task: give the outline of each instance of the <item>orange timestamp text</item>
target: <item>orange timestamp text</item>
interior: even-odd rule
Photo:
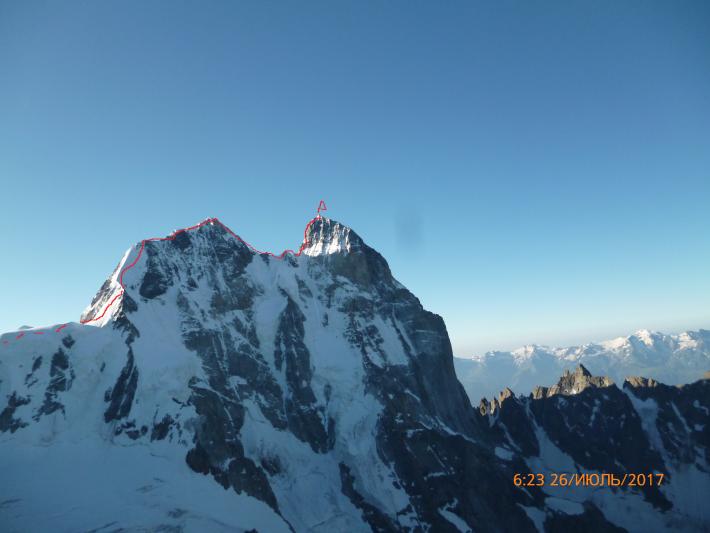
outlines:
[[[555,487],[574,487],[581,486],[602,487],[606,486],[615,487],[627,486],[632,487],[659,486],[664,482],[665,474],[661,473],[626,473],[622,474],[608,473],[553,473],[516,473],[513,477],[513,484],[517,487],[542,487],[546,486]]]

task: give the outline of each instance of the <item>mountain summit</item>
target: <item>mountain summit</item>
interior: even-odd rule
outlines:
[[[332,254],[350,252],[357,252],[363,250],[365,246],[362,240],[356,233],[349,228],[331,219],[320,216],[317,217],[308,225],[305,236],[307,245],[304,250],[305,254],[311,256]]]

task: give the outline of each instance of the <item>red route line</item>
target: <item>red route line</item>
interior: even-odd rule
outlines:
[[[308,222],[304,231],[304,240],[297,252],[290,249],[283,251],[279,256],[269,252],[260,251],[249,243],[245,241],[224,224],[217,218],[210,218],[196,225],[178,230],[167,237],[160,238],[156,237],[142,240],[140,246],[137,256],[132,262],[121,270],[118,281],[121,289],[106,306],[100,315],[90,319],[80,321],[81,324],[85,324],[102,319],[113,304],[125,291],[125,286],[123,282],[123,277],[126,271],[134,267],[141,258],[146,242],[163,241],[167,241],[174,240],[179,234],[197,229],[208,224],[218,224],[230,234],[245,245],[256,254],[265,255],[278,259],[282,259],[289,253],[297,257],[301,255],[303,251],[310,243],[307,239],[308,230],[315,220],[322,218],[318,215]]]
[[[279,255],[259,250],[240,237],[216,217],[207,219],[200,223],[189,227],[177,230],[167,237],[156,237],[142,240],[140,246],[137,256],[132,262],[121,270],[118,280],[121,289],[111,300],[106,306],[100,315],[87,320],[80,320],[80,324],[87,324],[102,319],[117,299],[121,297],[125,291],[123,280],[124,273],[136,265],[142,255],[146,242],[163,241],[168,241],[173,240],[179,235],[185,232],[195,230],[208,224],[212,225],[217,224],[238,240],[245,245],[253,252],[260,255],[266,255],[282,261],[289,253],[295,257],[299,257],[310,244],[307,238],[308,230],[316,220],[321,219],[320,210],[327,210],[323,201],[319,206],[317,216],[309,221],[304,230],[304,238],[302,243],[297,251],[289,249],[285,250]],[[70,324],[65,323],[53,330],[58,333]],[[16,336],[15,341],[25,336],[25,333],[21,332]],[[44,331],[37,331],[32,333],[39,335],[44,333]],[[9,344],[7,340],[3,340],[4,345]]]

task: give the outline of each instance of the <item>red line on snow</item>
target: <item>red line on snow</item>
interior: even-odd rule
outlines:
[[[140,259],[147,242],[174,240],[179,235],[185,232],[195,230],[209,224],[211,225],[218,224],[231,235],[246,246],[253,252],[260,255],[266,255],[282,261],[289,253],[295,257],[299,257],[310,244],[307,238],[308,230],[315,221],[321,218],[320,211],[327,210],[325,203],[321,200],[318,209],[318,215],[308,222],[304,230],[304,237],[302,243],[297,251],[289,249],[285,250],[279,255],[259,250],[240,237],[216,217],[210,218],[198,224],[185,228],[177,230],[167,237],[156,237],[142,240],[137,254],[134,260],[128,265],[123,268],[119,274],[118,281],[121,288],[119,292],[114,296],[99,315],[87,320],[80,320],[80,324],[87,324],[102,319],[111,307],[125,292],[125,287],[123,281],[123,277],[125,273],[136,265]],[[68,326],[68,323],[61,325],[54,330],[57,333]],[[17,340],[23,337],[26,333],[22,332],[17,335],[15,339]],[[36,331],[32,333],[39,335],[46,333],[43,331]],[[5,340],[2,344],[7,345],[9,341]]]
[[[196,225],[178,230],[167,237],[157,237],[141,240],[140,247],[138,253],[133,261],[121,270],[118,280],[121,289],[106,306],[101,314],[90,319],[80,321],[83,325],[92,322],[102,319],[113,304],[125,291],[125,286],[123,282],[123,277],[126,272],[135,266],[140,259],[144,250],[146,242],[163,241],[167,241],[174,240],[179,234],[197,229],[208,224],[217,224],[238,240],[244,244],[253,252],[261,255],[265,255],[279,259],[283,259],[287,254],[291,254],[296,257],[300,256],[305,248],[310,244],[307,238],[308,229],[321,216],[319,214],[308,222],[304,231],[304,239],[298,251],[288,249],[277,255],[270,252],[260,251],[240,237],[224,224],[217,218],[210,218]]]

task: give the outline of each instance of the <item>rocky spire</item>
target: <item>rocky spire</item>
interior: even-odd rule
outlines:
[[[613,385],[613,380],[606,376],[600,377],[593,376],[584,366],[579,364],[573,372],[566,369],[557,384],[549,388],[543,387],[537,387],[533,393],[533,398],[549,397],[557,394],[566,395],[574,395],[579,393],[589,387],[607,387]]]
[[[352,230],[348,227],[334,220],[324,217],[317,217],[308,227],[305,235],[307,244],[304,250],[304,254],[311,256],[353,252],[361,250],[364,244],[361,238]]]

